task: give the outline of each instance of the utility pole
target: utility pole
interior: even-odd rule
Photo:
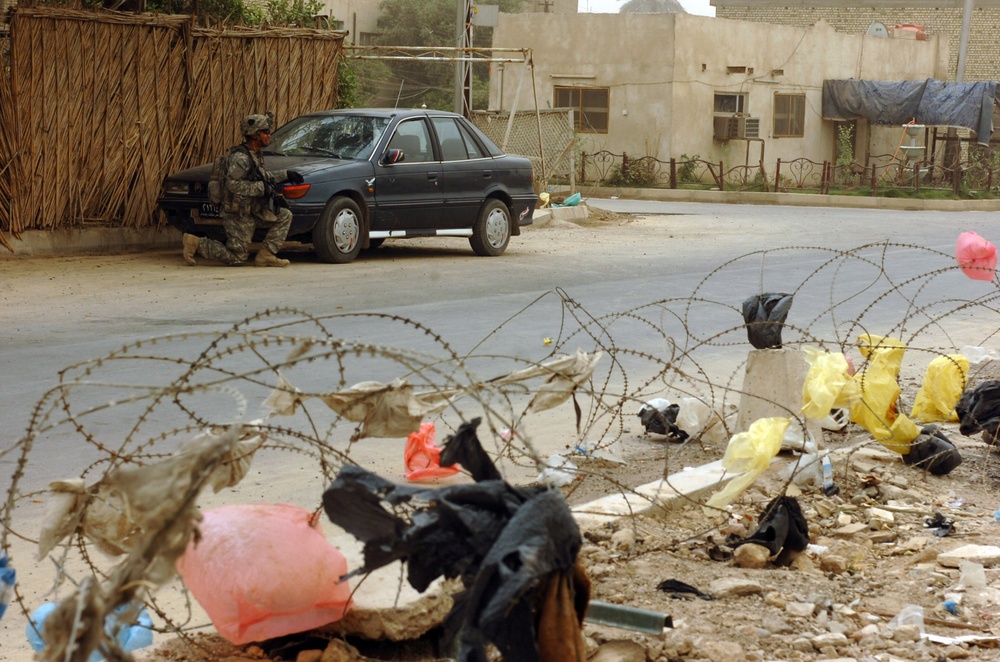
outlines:
[[[956,82],[964,82],[964,77],[968,44],[971,25],[971,18],[974,4],[974,0],[965,0],[958,58],[956,76]]]
[[[454,111],[467,117],[471,115],[472,98],[472,72],[471,51],[460,52],[460,59],[457,61],[455,83]],[[473,0],[456,0],[456,46],[460,49],[471,49],[473,45],[473,36],[472,17],[474,9]]]

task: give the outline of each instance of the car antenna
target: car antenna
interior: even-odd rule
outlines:
[[[393,109],[398,108],[398,105],[402,90],[403,89],[404,79],[401,79],[399,91],[398,90],[396,102]]]

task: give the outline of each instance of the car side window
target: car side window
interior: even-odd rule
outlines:
[[[402,149],[404,157],[402,162],[409,163],[429,161],[433,159],[433,150],[431,146],[431,139],[428,127],[424,121],[420,118],[411,120],[404,120],[396,128],[395,132],[388,145],[388,149]]]
[[[467,160],[470,156],[466,141],[463,137],[458,124],[451,118],[432,118],[433,125],[440,141],[441,153],[441,161],[448,161]]]
[[[469,130],[462,124],[458,122],[458,126],[462,135],[468,155],[468,158],[486,158],[487,154],[483,152],[479,145]]]

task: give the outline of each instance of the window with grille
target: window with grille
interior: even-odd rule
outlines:
[[[720,93],[718,92],[714,94],[714,105],[713,112],[717,114],[733,114],[746,112],[746,93]]]
[[[781,94],[775,93],[774,98],[773,121],[773,137],[804,137],[805,99],[805,94]]]
[[[555,87],[555,107],[562,108],[569,107],[574,109],[574,119],[576,131],[583,133],[607,133],[609,122],[609,98],[610,88],[570,87]]]

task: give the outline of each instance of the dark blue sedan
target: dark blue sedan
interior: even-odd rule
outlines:
[[[346,263],[355,259],[363,248],[375,248],[388,239],[434,236],[467,237],[475,254],[494,257],[503,254],[512,235],[520,235],[520,227],[530,224],[537,197],[533,187],[532,165],[526,157],[505,154],[473,124],[458,114],[433,110],[355,109],[311,113],[295,118],[275,131],[263,159],[268,170],[288,169],[302,175],[302,184],[284,184],[284,195],[294,216],[287,240],[312,244],[317,255],[326,262]],[[208,202],[207,186],[213,165],[209,164],[174,173],[164,180],[164,192],[157,202],[171,224],[183,232],[223,238],[219,209]]]

